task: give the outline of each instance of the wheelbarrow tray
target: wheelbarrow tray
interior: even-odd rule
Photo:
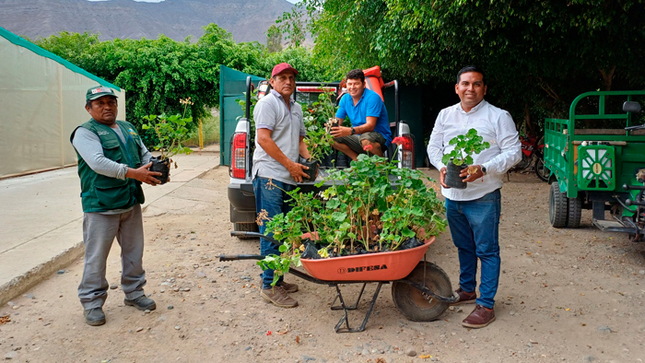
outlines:
[[[435,241],[435,237],[433,236],[424,241],[423,245],[413,248],[404,250],[364,254],[329,258],[325,259],[300,259],[304,268],[312,277],[324,281],[393,281],[402,279],[409,275],[425,254],[430,245]]]

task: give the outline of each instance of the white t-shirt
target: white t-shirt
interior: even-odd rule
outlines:
[[[441,159],[443,155],[454,149],[454,145],[449,145],[449,141],[456,136],[465,134],[472,128],[476,129],[486,142],[490,142],[490,147],[479,154],[473,155],[473,165],[483,165],[487,170],[487,174],[481,179],[469,183],[466,189],[442,188],[442,194],[448,199],[458,201],[466,201],[478,199],[491,192],[502,187],[502,176],[514,165],[521,160],[521,145],[516,127],[509,113],[483,100],[466,114],[460,103],[444,109],[438,115],[428,144],[427,151],[430,162],[439,170],[445,166]]]
[[[306,135],[303,119],[303,112],[301,106],[291,97],[289,110],[280,94],[273,89],[271,92],[257,102],[253,113],[256,129],[268,129],[272,131],[271,137],[286,157],[295,162],[299,161],[299,144],[300,136]],[[282,182],[295,185],[296,183],[289,172],[284,166],[267,154],[257,141],[257,132],[256,130],[255,149],[253,156],[253,167],[252,174],[254,178],[257,176],[275,179]]]

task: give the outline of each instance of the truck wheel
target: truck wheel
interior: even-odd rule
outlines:
[[[234,231],[259,232],[257,231],[259,231],[258,227],[256,223],[243,223],[239,222],[241,223],[234,223]],[[243,240],[256,238],[258,237],[237,236],[237,238]]]
[[[582,201],[579,197],[577,198],[568,198],[568,206],[569,208],[568,213],[567,224],[567,228],[578,228],[580,225],[582,206]]]
[[[553,227],[558,228],[562,228],[567,226],[567,221],[569,213],[569,202],[567,198],[565,193],[561,193],[559,189],[559,185],[557,181],[551,184],[550,192],[549,205],[549,212],[550,222]]]

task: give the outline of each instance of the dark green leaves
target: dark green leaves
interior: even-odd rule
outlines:
[[[448,153],[444,154],[441,161],[446,165],[452,158],[452,162],[456,165],[469,165],[473,163],[472,154],[478,154],[491,146],[488,142],[484,142],[482,136],[478,135],[477,130],[473,128],[468,131],[465,135],[458,135],[449,141],[449,145],[453,145],[456,147]]]

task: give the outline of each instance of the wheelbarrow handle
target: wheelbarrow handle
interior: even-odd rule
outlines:
[[[220,255],[219,258],[220,261],[226,261],[245,260],[260,260],[264,259],[265,256],[259,255],[239,254],[241,255]]]
[[[263,234],[258,232],[242,231],[231,231],[231,236],[238,237],[248,237],[263,238],[270,241],[271,242],[277,246],[281,246],[283,244],[270,236],[267,236]]]

